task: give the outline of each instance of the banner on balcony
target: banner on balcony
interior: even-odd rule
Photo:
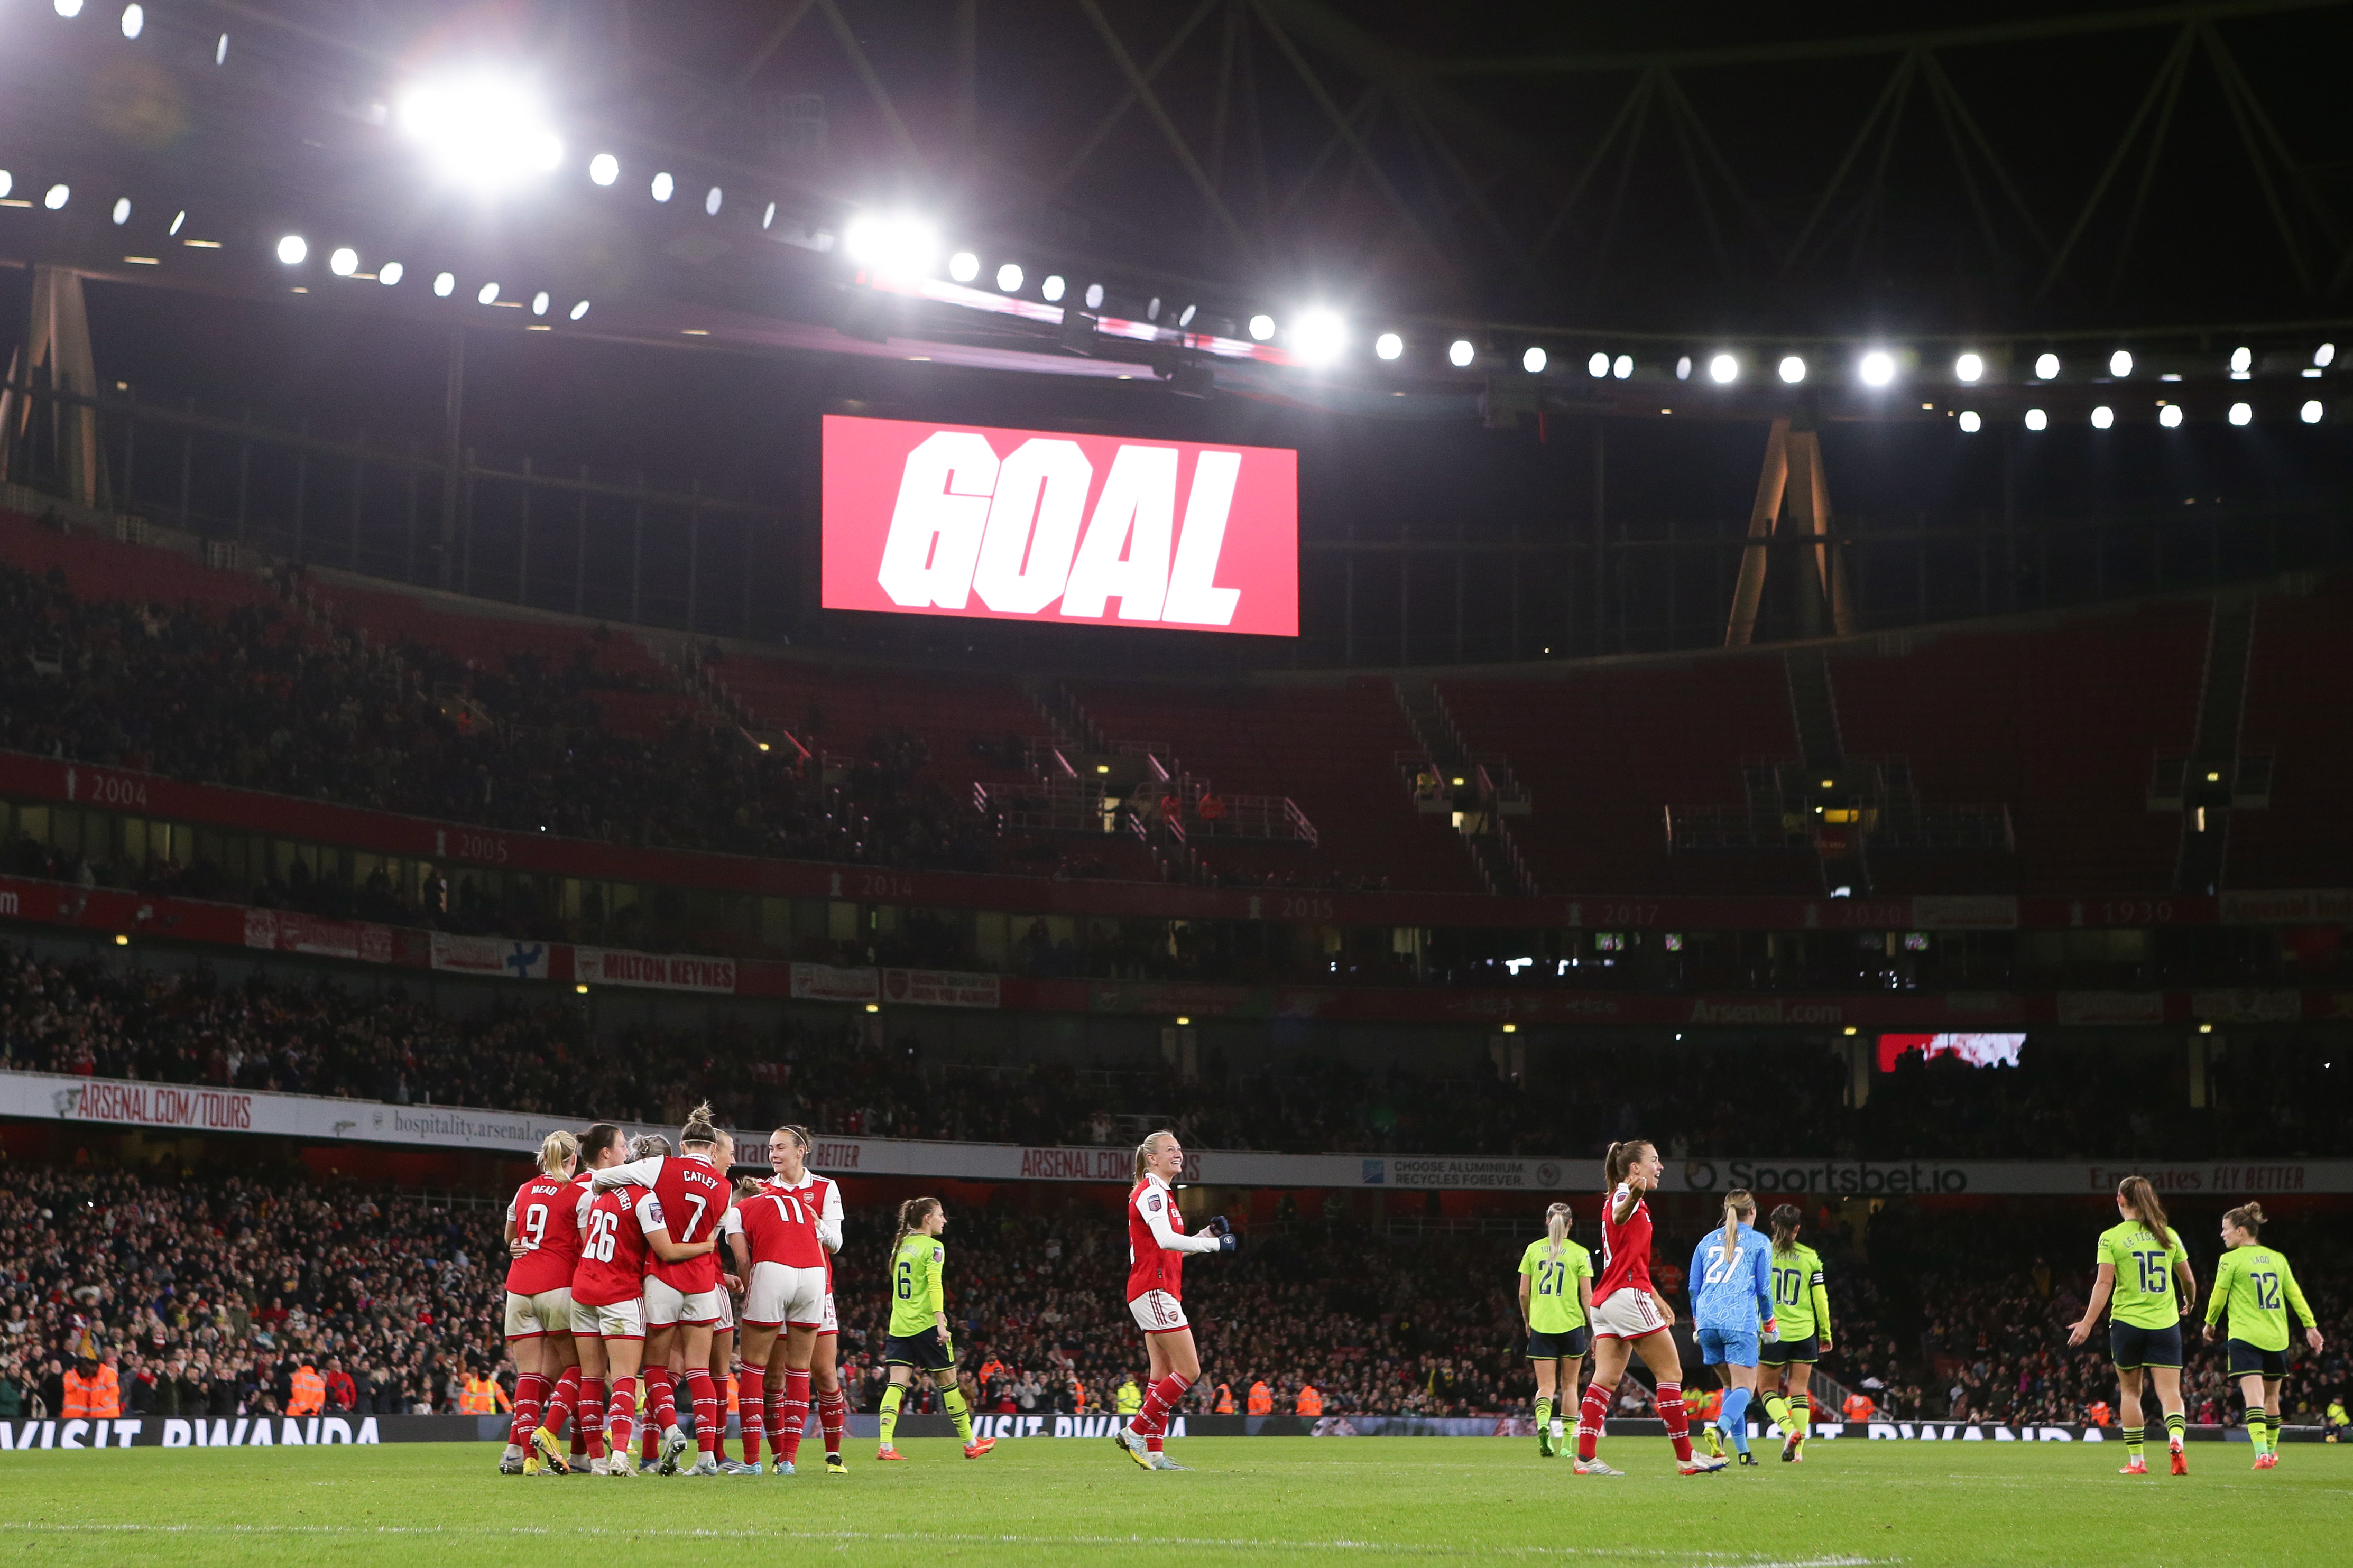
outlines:
[[[574,950],[574,975],[580,984],[617,985],[711,994],[733,994],[737,988],[737,965],[733,959],[681,954],[651,954],[624,950],[576,946]]]
[[[861,1003],[877,1002],[881,997],[878,972],[870,968],[846,968],[817,963],[794,963],[791,966],[790,994],[797,999]]]
[[[973,1008],[995,1009],[1000,1006],[999,977],[994,974],[926,970],[887,968],[881,971],[882,998],[890,1003]]]
[[[433,969],[465,974],[518,979],[546,979],[548,974],[549,944],[543,942],[526,942],[500,937],[459,935],[436,931],[430,936],[430,963]]]

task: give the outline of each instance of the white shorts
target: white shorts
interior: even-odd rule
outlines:
[[[645,1336],[645,1320],[642,1301],[635,1298],[586,1309],[594,1317],[592,1331],[604,1339],[642,1340]]]
[[[724,1310],[724,1291],[717,1288],[687,1295],[656,1277],[648,1276],[643,1286],[647,1324],[656,1327],[682,1323],[692,1327],[716,1324]]]
[[[571,1295],[567,1287],[527,1296],[509,1291],[505,1298],[505,1337],[510,1341],[571,1331]]]
[[[1649,1292],[1628,1287],[1614,1291],[1604,1300],[1595,1303],[1590,1318],[1594,1337],[1632,1341],[1672,1327],[1660,1312],[1656,1300]]]
[[[1129,1303],[1132,1314],[1140,1329],[1147,1334],[1169,1332],[1190,1328],[1180,1300],[1166,1291],[1154,1289],[1132,1299]]]
[[[732,1298],[723,1286],[715,1292],[717,1314],[712,1326],[715,1332],[731,1332],[737,1327]]]
[[[569,1320],[570,1331],[575,1336],[596,1337],[601,1333],[598,1316],[600,1309],[582,1304],[575,1300],[571,1303]]]
[[[818,1330],[819,1334],[838,1334],[839,1329],[835,1298],[833,1293],[828,1288],[824,1296],[821,1318]]]
[[[821,1326],[828,1297],[824,1267],[794,1267],[774,1262],[757,1262],[754,1265],[745,1300],[744,1323],[769,1328],[786,1323],[804,1327]]]

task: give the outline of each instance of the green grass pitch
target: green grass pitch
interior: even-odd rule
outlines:
[[[737,1560],[1103,1564],[1142,1548],[1155,1561],[1279,1564],[1491,1560],[1707,1568],[1831,1568],[1834,1564],[2340,1564],[2353,1560],[2353,1447],[2290,1444],[2276,1471],[2251,1473],[2246,1445],[2193,1444],[2190,1478],[2120,1479],[2121,1446],[1816,1442],[1802,1467],[1782,1466],[1760,1445],[1761,1468],[1685,1479],[1673,1474],[1664,1440],[1610,1439],[1604,1455],[1629,1472],[1623,1479],[1575,1478],[1566,1461],[1539,1459],[1533,1440],[1225,1438],[1173,1445],[1193,1474],[1145,1474],[1103,1442],[1023,1440],[969,1463],[945,1440],[907,1443],[913,1463],[883,1467],[855,1445],[848,1478],[502,1479],[491,1445],[393,1445],[369,1449],[23,1453],[0,1456],[0,1562],[67,1564],[431,1564],[431,1568],[694,1565]]]

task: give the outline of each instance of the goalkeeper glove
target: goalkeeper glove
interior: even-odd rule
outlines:
[[[1218,1239],[1219,1244],[1218,1250],[1221,1253],[1232,1253],[1238,1250],[1239,1238],[1229,1232],[1219,1235]]]
[[[1231,1225],[1223,1214],[1214,1215],[1204,1224],[1203,1230],[1205,1234],[1225,1237],[1231,1234]]]

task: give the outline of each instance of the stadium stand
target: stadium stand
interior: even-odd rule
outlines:
[[[2241,731],[2241,757],[2264,756],[2270,760],[2266,797],[2262,806],[2232,811],[2224,884],[2262,889],[2332,885],[2353,858],[2353,816],[2344,809],[2346,786],[2353,778],[2353,726],[2342,721],[2344,697],[2336,673],[2353,668],[2353,619],[2348,614],[2353,582],[2341,575],[2322,580],[2311,593],[2264,595],[2256,603],[2246,706]],[[2336,698],[2337,721],[2316,722],[2315,698],[2330,695]]]

